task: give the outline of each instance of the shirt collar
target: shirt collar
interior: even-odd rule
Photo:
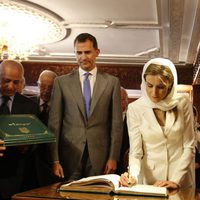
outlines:
[[[86,72],[87,74],[87,71],[83,70],[80,66],[79,68],[79,73],[81,78]],[[96,76],[97,72],[97,67],[96,67],[90,71],[88,72],[91,73],[92,76]]]
[[[40,97],[40,101],[39,105],[41,106],[45,103]],[[49,102],[47,102],[48,107],[49,106]]]
[[[14,98],[14,94],[13,96],[9,96],[11,101],[13,101]],[[0,97],[2,100],[2,96],[3,96],[1,92]]]

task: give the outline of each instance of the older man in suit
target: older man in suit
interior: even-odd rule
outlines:
[[[58,75],[54,72],[50,70],[43,70],[40,74],[38,80],[38,85],[40,93],[39,94],[36,98],[32,99],[37,102],[40,108],[39,120],[40,119],[46,126],[48,123],[49,111],[50,105],[50,101],[54,80],[57,76]],[[57,177],[53,174],[52,173],[50,160],[49,155],[49,145],[47,144],[39,144],[37,150],[37,168],[38,182],[40,186],[48,185],[52,183],[57,182]]]
[[[48,124],[48,120],[50,104],[50,100],[53,86],[54,82],[54,80],[57,76],[58,75],[54,72],[50,70],[45,70],[41,72],[38,79],[38,84],[40,92],[40,95],[39,95],[37,100],[40,107],[40,113],[39,117],[42,122],[46,125]]]
[[[118,78],[102,72],[96,68],[96,57],[99,55],[100,51],[97,44],[96,38],[90,34],[86,33],[82,33],[76,37],[74,43],[75,53],[79,68],[70,74],[61,76],[55,79],[52,97],[49,119],[49,127],[56,135],[57,143],[51,147],[52,152],[53,170],[56,175],[71,180],[73,180],[92,175],[115,173],[117,166],[117,160],[119,159],[122,136],[122,114],[120,92],[120,86]]]
[[[0,158],[0,199],[10,199],[11,196],[16,193],[37,186],[37,182],[35,179],[33,161],[34,163],[34,155],[32,146],[20,146],[16,147],[7,147],[4,152],[4,156]],[[38,105],[28,98],[18,93],[19,87],[24,75],[24,71],[23,66],[19,62],[12,60],[4,60],[0,65],[0,114],[33,114],[38,115],[39,111]]]

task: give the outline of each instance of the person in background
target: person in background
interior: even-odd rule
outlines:
[[[13,194],[26,190],[31,189],[38,186],[35,177],[35,155],[31,144],[25,146],[7,147],[4,152],[4,156],[0,158],[0,199],[10,199]],[[3,60],[0,65],[0,115],[17,114],[33,114],[37,116],[39,112],[39,108],[38,105],[28,98],[18,93],[19,86],[24,76],[24,71],[23,67],[21,63],[13,60]]]
[[[195,106],[193,106],[194,122],[194,129],[196,137],[196,146],[195,163],[195,174],[196,188],[199,189],[200,189],[200,124],[198,122],[198,112]]]
[[[193,125],[193,119],[192,106],[187,95],[176,94],[177,80],[177,75],[175,66],[170,60],[162,58],[154,58],[145,64],[142,73],[142,81],[141,85],[142,97],[128,105],[127,116],[128,130],[130,142],[129,163],[129,171],[121,175],[120,185],[128,186],[130,184],[138,183],[147,184],[174,189],[181,187],[187,187],[194,186],[194,166],[195,144],[195,139]]]
[[[54,80],[57,76],[58,75],[54,72],[50,70],[43,70],[39,76],[37,84],[38,83],[40,93],[38,98],[40,109],[40,113],[39,117],[42,122],[47,126],[48,124],[48,120],[50,104],[50,100],[52,92],[53,84],[54,84]]]
[[[6,149],[7,148],[3,145],[5,144],[3,140],[0,140],[0,157],[4,156],[3,155],[3,153]]]
[[[50,102],[54,80],[57,76],[58,75],[54,72],[50,70],[45,70],[40,73],[38,80],[39,94],[36,98],[32,98],[33,100],[37,102],[40,108],[39,120],[40,119],[47,127],[48,123],[49,111],[51,103]],[[37,150],[37,173],[39,186],[43,186],[51,184],[55,182],[60,181],[59,180],[52,172],[51,168],[49,144],[39,144]]]
[[[56,145],[52,144],[51,150],[52,154],[53,168],[54,173],[58,176],[70,180],[74,180],[93,175],[116,173],[117,164],[120,154],[122,135],[122,116],[120,92],[120,84],[118,78],[98,70],[96,63],[96,59],[100,52],[97,43],[96,38],[90,34],[86,33],[82,33],[75,38],[74,43],[74,49],[79,68],[70,74],[61,76],[55,79],[52,96],[50,112],[48,125],[51,131],[55,133],[56,137]]]
[[[121,174],[125,171],[127,170],[128,160],[129,142],[128,134],[127,123],[127,119],[126,114],[128,107],[128,94],[125,88],[121,87],[120,89],[121,99],[121,103],[123,114],[123,133],[121,149],[120,158],[118,165],[117,174]]]

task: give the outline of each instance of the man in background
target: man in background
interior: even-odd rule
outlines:
[[[50,104],[50,100],[53,86],[54,82],[54,80],[57,76],[58,75],[54,72],[50,70],[43,70],[39,76],[38,81],[38,83],[37,81],[39,88],[40,94],[38,98],[38,100],[40,108],[40,113],[39,117],[42,122],[46,125],[48,124],[48,120]]]
[[[96,57],[99,55],[100,51],[95,37],[87,33],[82,33],[75,38],[74,43],[74,49],[79,68],[70,74],[61,76],[55,79],[52,97],[48,126],[56,136],[56,145],[52,144],[51,150],[53,165],[53,171],[58,177],[65,178],[69,180],[74,180],[93,175],[106,174],[115,173],[120,153],[122,134],[122,115],[120,93],[120,84],[118,78],[98,70],[96,64]]]
[[[54,80],[57,76],[58,75],[54,72],[50,70],[45,70],[40,73],[38,80],[39,94],[39,95],[36,100],[40,108],[39,120],[40,119],[47,127],[49,115],[50,104],[51,95],[54,82]],[[37,150],[37,170],[38,182],[40,186],[43,186],[48,185],[57,181],[58,181],[57,177],[53,174],[51,168],[50,157],[49,144],[39,144]]]
[[[31,145],[25,146],[7,147],[4,152],[4,156],[0,158],[0,199],[10,199],[11,196],[16,193],[33,188],[37,186],[37,180],[34,178],[36,177],[34,172],[35,166],[34,157],[34,153],[33,149]],[[38,105],[28,98],[18,93],[20,84],[24,76],[24,71],[23,67],[21,63],[13,60],[4,60],[0,65],[0,115],[17,114],[31,114],[38,115],[39,109]]]

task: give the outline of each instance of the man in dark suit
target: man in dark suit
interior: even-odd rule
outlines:
[[[117,163],[120,153],[122,134],[122,116],[120,92],[120,84],[118,78],[98,70],[96,66],[96,58],[100,52],[98,48],[97,42],[95,37],[88,33],[84,33],[77,36],[74,42],[74,49],[79,68],[70,74],[61,76],[55,79],[52,97],[49,119],[49,128],[55,133],[57,141],[55,145],[53,144],[51,148],[53,165],[53,170],[56,175],[71,180],[73,180],[88,176],[94,175],[114,173],[117,168]]]
[[[0,199],[9,199],[14,194],[18,192],[32,188],[38,185],[35,179],[34,168],[34,148],[30,145],[25,146],[7,147],[4,152],[4,156],[0,158]],[[28,98],[22,95],[17,92],[19,88],[20,83],[24,75],[24,71],[23,66],[19,62],[11,60],[4,60],[0,65],[0,114],[33,114],[38,115],[39,111],[38,105]]]
[[[32,100],[37,102],[40,108],[40,111],[39,118],[47,127],[48,122],[50,103],[50,101],[54,80],[57,76],[58,75],[54,72],[50,70],[45,70],[40,73],[37,84],[38,83],[39,90],[40,92],[38,97]],[[52,173],[50,160],[49,153],[49,144],[39,144],[37,150],[37,174],[39,186],[43,186],[48,185],[57,181],[58,181],[57,177]]]
[[[57,76],[58,75],[54,72],[50,70],[45,70],[41,72],[38,79],[38,83],[40,94],[38,98],[38,102],[40,107],[40,113],[39,117],[42,122],[46,125],[48,124],[48,120],[50,104],[50,100],[53,86],[54,82],[54,80]]]

